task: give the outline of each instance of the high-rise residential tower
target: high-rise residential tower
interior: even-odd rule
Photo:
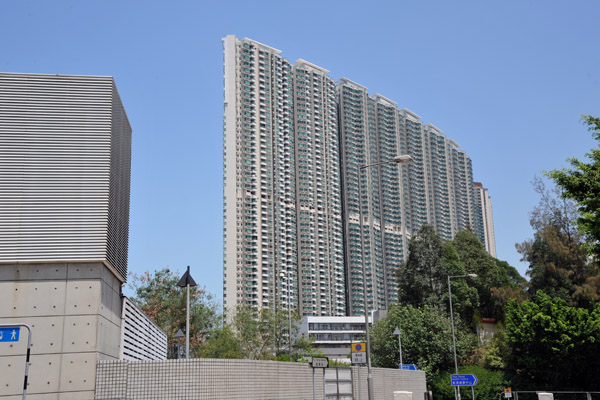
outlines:
[[[482,220],[484,240],[483,242],[487,251],[492,257],[496,257],[496,251],[494,230],[492,210],[491,199],[488,189],[483,187],[482,183],[478,182],[474,182],[475,188],[480,204]]]
[[[301,59],[293,64],[280,57],[280,51],[249,39],[240,40],[230,35],[223,39],[225,58],[224,171],[224,308],[232,311],[239,305],[277,310],[298,309],[302,316],[361,314],[367,309],[385,309],[397,300],[396,270],[406,258],[410,236],[425,224],[431,224],[442,238],[449,240],[461,229],[471,229],[485,242],[481,202],[475,190],[471,160],[459,146],[432,124],[424,124],[419,116],[379,94],[369,95],[367,88],[347,79],[334,83],[326,70]],[[401,165],[386,163],[399,155],[410,155],[411,163]]]
[[[294,114],[296,171],[296,195],[298,259],[300,310],[302,315],[344,315],[346,311],[341,200],[341,185],[336,94],[336,86],[332,79],[326,76],[329,71],[299,59],[293,69]]]
[[[324,69],[302,60],[293,66],[279,55],[280,51],[249,39],[240,40],[230,35],[223,39],[225,57],[224,176],[224,308],[231,311],[240,305],[276,310],[299,309],[302,315],[344,315],[346,311],[342,232],[339,154],[335,85]]]
[[[432,225],[443,239],[450,240],[460,229],[476,229],[479,208],[473,186],[471,160],[454,141],[445,137],[440,129],[431,124],[423,124],[419,116],[406,109],[398,110],[396,103],[378,94],[370,96],[366,88],[347,79],[341,79],[338,86],[343,188],[346,253],[347,287],[350,315],[364,313],[363,279],[367,280],[367,298],[369,309],[387,309],[389,304],[397,301],[397,283],[395,273],[406,257],[410,235],[426,224]],[[411,163],[399,166],[388,162],[398,155],[410,155]],[[361,246],[358,190],[361,194],[364,250]],[[363,275],[361,251],[365,256],[366,279]],[[358,167],[372,165],[364,169],[359,178]]]

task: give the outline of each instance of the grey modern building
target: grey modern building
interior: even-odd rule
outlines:
[[[117,279],[124,283],[127,273],[131,136],[131,129],[112,78],[48,75],[2,74],[0,78],[0,247],[0,263],[75,262],[99,262],[108,268]]]
[[[225,63],[224,167],[224,307],[229,311],[240,305],[279,310],[298,309],[302,316],[360,315],[364,313],[366,298],[369,310],[384,309],[397,300],[396,269],[406,260],[409,239],[422,225],[431,224],[442,238],[449,240],[461,229],[472,229],[484,244],[494,239],[485,233],[482,201],[473,182],[472,162],[468,155],[436,126],[424,123],[421,117],[379,94],[370,95],[364,86],[343,78],[336,84],[327,76],[328,71],[302,59],[293,64],[281,57],[281,51],[249,39],[239,40],[231,35],[223,39]],[[410,164],[385,164],[398,155],[411,155]],[[365,258],[365,276],[362,263],[363,249]],[[373,164],[358,174],[358,168]]]
[[[0,73],[0,324],[26,323],[32,326],[32,350],[28,392],[32,398],[73,399],[93,399],[98,360],[119,359],[121,352],[122,303],[121,286],[127,277],[131,136],[131,129],[113,79],[108,77]],[[0,355],[3,371],[0,377],[0,398],[20,395],[23,389],[23,368],[26,336],[24,331],[22,340],[10,346],[3,346]]]

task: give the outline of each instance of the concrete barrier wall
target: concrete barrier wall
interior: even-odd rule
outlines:
[[[189,399],[232,400],[238,399],[251,400],[304,400],[313,398],[313,370],[307,364],[266,361],[242,360],[192,359],[188,360],[143,361],[102,361],[98,363],[96,382],[96,400],[185,400]],[[420,399],[426,390],[425,373],[421,371],[405,371],[373,368],[375,400],[393,400],[393,392],[401,390],[414,392],[414,399]],[[354,399],[367,399],[367,368],[352,367],[353,377]],[[315,369],[316,398],[323,399],[323,370]]]
[[[0,264],[0,324],[29,324],[32,329],[32,342],[27,399],[61,400],[65,399],[90,400],[94,398],[96,367],[98,360],[108,359],[119,360],[121,314],[120,281],[101,263],[55,263],[51,264]],[[11,400],[22,399],[27,334],[23,329],[21,339],[18,343],[3,343],[0,347],[0,400]]]

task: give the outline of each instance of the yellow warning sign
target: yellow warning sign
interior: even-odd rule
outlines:
[[[352,348],[351,352],[355,353],[366,352],[366,343],[352,343]]]

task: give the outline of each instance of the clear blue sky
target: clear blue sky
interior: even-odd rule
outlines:
[[[134,274],[169,266],[182,272],[191,264],[193,277],[220,300],[222,288],[222,148],[223,60],[221,38],[228,34],[250,38],[282,50],[282,55],[291,61],[301,58],[330,70],[331,78],[347,77],[413,111],[457,141],[473,160],[475,180],[484,183],[492,197],[498,258],[526,272],[513,245],[532,236],[527,215],[538,200],[529,183],[539,171],[564,167],[566,157],[581,157],[596,144],[580,121],[579,114],[600,114],[600,2],[571,0],[435,1],[400,0],[386,1],[222,1],[2,0],[0,12],[0,71],[60,74],[113,75],[133,128],[133,147],[129,267]]]

